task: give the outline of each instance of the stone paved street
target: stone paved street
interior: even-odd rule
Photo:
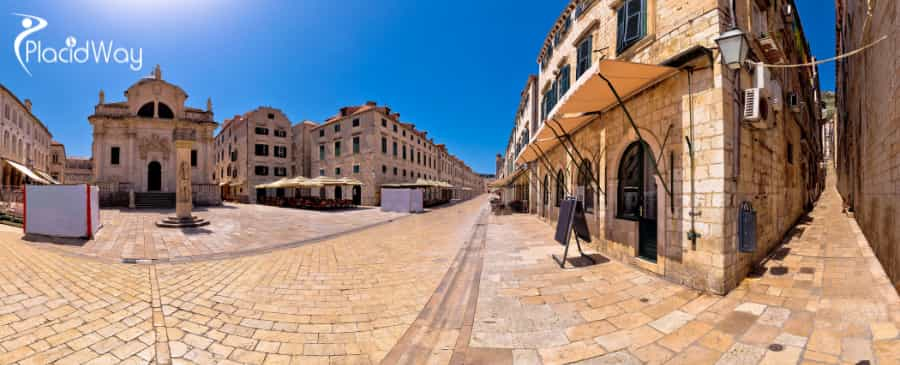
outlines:
[[[308,244],[255,255],[195,262],[130,265],[69,255],[63,251],[43,249],[21,240],[21,232],[10,228],[0,229],[0,364],[224,363],[271,364],[423,364],[631,364],[748,364],[892,364],[900,362],[900,301],[852,221],[840,213],[840,202],[830,189],[814,212],[780,251],[765,263],[766,272],[747,280],[725,297],[704,295],[615,261],[601,260],[598,265],[562,270],[548,256],[562,249],[552,241],[552,227],[528,215],[486,216],[487,197]]]
[[[135,260],[181,261],[234,256],[238,254],[255,253],[379,224],[404,216],[404,214],[386,212],[370,207],[345,210],[321,211],[294,209],[269,206],[225,203],[222,207],[199,208],[194,210],[196,215],[211,221],[210,225],[194,229],[158,229],[154,224],[163,218],[174,215],[174,210],[163,211],[116,209],[104,209],[101,213],[102,228],[95,239],[87,242],[50,240],[42,237],[28,240],[38,245],[64,250],[70,253],[112,261]]]
[[[563,249],[553,241],[551,227],[528,215],[494,216],[491,221],[477,311],[470,348],[511,348],[517,364],[743,364],[876,364],[900,364],[900,300],[856,225],[841,213],[841,202],[834,188],[829,188],[808,220],[796,228],[794,236],[765,263],[766,273],[746,280],[726,297],[704,295],[614,261],[577,269],[561,270],[548,256]]]

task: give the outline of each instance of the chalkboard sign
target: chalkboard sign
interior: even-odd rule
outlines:
[[[573,224],[575,213],[576,200],[567,198],[562,201],[560,207],[560,211],[556,229],[555,240],[562,245],[565,246],[569,245],[570,233],[573,228]]]
[[[572,231],[574,230],[577,248],[582,257],[586,258],[592,262],[596,262],[589,256],[584,254],[580,245],[580,240],[591,242],[590,235],[585,217],[582,203],[573,198],[566,198],[561,202],[560,211],[555,237],[556,241],[565,247],[563,255],[561,259],[554,255],[552,256],[563,269],[566,261]]]

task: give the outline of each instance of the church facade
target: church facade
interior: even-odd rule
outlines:
[[[93,181],[105,191],[145,193],[149,192],[172,193],[176,192],[176,151],[173,135],[177,131],[191,130],[194,140],[191,152],[191,180],[196,190],[212,189],[214,145],[213,133],[217,126],[213,116],[211,101],[207,100],[206,110],[190,107],[185,104],[188,96],[183,89],[162,79],[161,71],[158,65],[152,75],[139,80],[124,92],[126,100],[107,103],[102,90],[99,95],[99,100],[94,112],[88,119],[93,128]]]

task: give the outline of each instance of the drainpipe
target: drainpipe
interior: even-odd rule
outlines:
[[[696,217],[700,214],[696,212],[695,199],[695,153],[693,145],[694,140],[694,123],[693,100],[693,90],[692,86],[694,69],[692,67],[687,68],[688,74],[689,117],[689,137],[687,137],[687,143],[689,151],[690,173],[690,207],[689,212],[691,228],[686,237],[691,241],[693,250],[696,250],[697,239],[701,236],[696,231],[695,227],[696,221]]]

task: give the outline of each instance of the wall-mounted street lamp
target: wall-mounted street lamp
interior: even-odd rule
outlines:
[[[747,58],[749,48],[749,44],[743,31],[736,28],[721,34],[715,41],[718,45],[724,64],[729,68],[733,70],[738,70],[743,66]]]

